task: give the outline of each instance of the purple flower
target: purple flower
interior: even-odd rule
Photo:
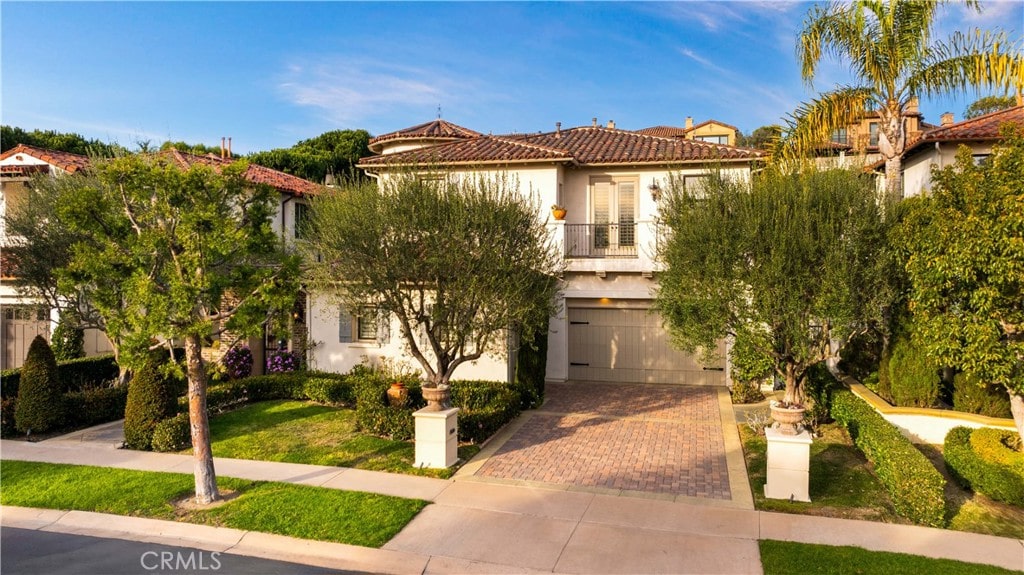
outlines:
[[[250,348],[243,346],[230,348],[221,360],[226,369],[229,379],[239,379],[247,377],[252,373],[253,357]]]
[[[299,369],[301,362],[298,354],[290,351],[276,351],[267,358],[266,369],[267,373],[279,373],[292,372]]]

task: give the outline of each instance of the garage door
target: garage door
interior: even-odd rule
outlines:
[[[2,325],[0,325],[0,369],[8,369],[21,367],[27,355],[28,348],[34,338],[38,335],[42,335],[49,341],[49,330],[50,324],[47,313],[44,308],[33,306],[12,305],[3,307],[2,316]]]
[[[575,380],[662,383],[697,385],[725,385],[724,358],[711,365],[702,364],[699,357],[677,350],[671,345],[669,336],[662,326],[660,316],[645,309],[569,308],[569,378]],[[720,345],[719,354],[723,354],[724,346]]]

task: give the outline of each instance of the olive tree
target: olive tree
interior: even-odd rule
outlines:
[[[539,201],[521,193],[510,179],[500,176],[491,178],[431,170],[428,178],[402,170],[381,175],[380,184],[355,180],[311,200],[306,241],[309,282],[318,289],[335,294],[345,308],[355,310],[371,305],[385,316],[397,318],[402,339],[426,375],[425,387],[445,386],[459,366],[501,348],[509,329],[529,335],[546,326],[558,286],[561,261],[541,216]]]
[[[674,177],[661,207],[664,237],[658,252],[667,269],[660,275],[656,304],[674,341],[685,350],[712,353],[718,340],[730,336],[772,359],[773,371],[786,381],[786,405],[804,405],[804,381],[810,366],[836,357],[844,344],[878,318],[887,290],[880,253],[884,246],[884,226],[871,177],[844,170],[818,171],[809,166],[800,171],[784,172],[770,168],[744,180],[713,177],[700,190],[685,187]]]
[[[1024,135],[1019,127],[1006,132],[1007,138],[985,161],[976,164],[969,148],[961,147],[955,165],[933,172],[934,185],[929,196],[907,200],[907,217],[897,231],[906,252],[906,268],[911,282],[910,303],[929,355],[946,365],[952,365],[983,383],[998,383],[1008,391],[1017,432],[1024,438],[1024,175]]]

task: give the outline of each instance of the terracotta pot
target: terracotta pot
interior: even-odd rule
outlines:
[[[409,390],[400,382],[391,383],[391,387],[387,391],[387,395],[391,406],[396,407],[404,406],[407,402],[409,394]]]
[[[423,398],[427,401],[426,409],[430,411],[442,411],[450,408],[450,390],[447,385],[436,387],[422,387]]]
[[[801,407],[784,407],[778,402],[771,402],[770,407],[772,419],[776,422],[779,430],[782,434],[789,435],[797,435],[801,431],[803,426],[801,425],[805,415],[805,408]]]
[[[554,219],[560,221],[564,220],[567,213],[566,209],[552,209],[552,215]]]

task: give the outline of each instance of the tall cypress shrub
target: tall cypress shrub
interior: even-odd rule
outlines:
[[[27,434],[45,432],[62,426],[64,416],[63,407],[62,386],[58,376],[57,362],[47,340],[38,334],[30,345],[26,360],[21,369],[19,392],[15,415],[15,421],[17,430]]]
[[[155,358],[151,358],[129,383],[124,425],[125,443],[130,449],[147,450],[152,448],[153,433],[158,423],[175,415],[177,411],[177,386],[173,380],[163,375]]]

